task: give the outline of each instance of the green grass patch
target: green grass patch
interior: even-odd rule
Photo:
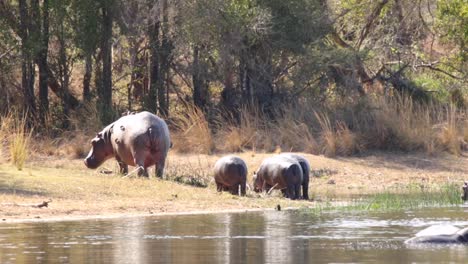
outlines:
[[[326,202],[318,203],[315,207],[302,209],[303,212],[319,215],[325,212],[342,211],[389,211],[415,209],[420,208],[429,207],[450,206],[459,205],[463,203],[461,199],[461,187],[455,184],[445,184],[440,186],[426,187],[418,187],[410,185],[403,189],[393,189],[349,201],[340,203],[327,201]]]

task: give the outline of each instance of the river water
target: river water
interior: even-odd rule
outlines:
[[[105,220],[0,224],[0,263],[449,263],[468,263],[468,245],[436,246],[409,246],[404,244],[404,240],[430,225],[441,224],[451,224],[461,227],[468,226],[468,207],[452,208],[436,208],[399,212],[371,213],[347,212],[329,212],[318,215],[303,210],[293,211],[277,211],[197,215],[162,216]]]

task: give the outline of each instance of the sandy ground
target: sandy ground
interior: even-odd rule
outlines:
[[[207,188],[195,187],[167,180],[156,179],[152,170],[150,180],[134,177],[125,177],[114,172],[119,170],[114,160],[106,162],[99,170],[89,170],[84,167],[82,160],[60,158],[52,156],[36,157],[21,172],[6,162],[0,163],[0,222],[67,220],[76,220],[90,218],[105,218],[190,213],[213,213],[218,212],[273,209],[279,205],[283,208],[313,207],[323,201],[334,201],[361,196],[389,189],[402,190],[406,188],[428,188],[448,183],[462,184],[464,180],[468,180],[468,154],[458,157],[451,155],[428,156],[424,154],[387,153],[377,152],[361,156],[330,158],[322,156],[303,154],[310,162],[312,167],[312,176],[309,191],[312,201],[292,201],[282,198],[278,191],[269,196],[248,192],[247,197],[239,197],[224,193],[218,193],[211,179],[211,169],[216,160],[223,155],[170,154],[165,174],[205,178],[209,183]],[[249,181],[263,159],[274,154],[245,152],[237,154],[245,160],[249,169]],[[43,202],[48,202],[47,206],[39,207]]]

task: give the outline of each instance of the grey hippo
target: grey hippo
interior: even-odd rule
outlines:
[[[220,192],[224,190],[229,191],[233,194],[239,194],[239,186],[243,197],[246,193],[247,166],[244,161],[240,157],[231,155],[220,158],[215,164],[214,167],[214,178],[217,186],[217,190]]]
[[[156,177],[162,177],[164,170],[166,157],[171,144],[170,136],[168,127],[165,121],[152,113],[144,111],[139,113],[124,116],[107,126],[101,131],[91,141],[92,147],[84,162],[88,168],[95,169],[100,166],[103,162],[113,157],[118,161],[121,173],[128,173],[128,165],[138,167],[138,175],[148,177],[147,168],[156,164]]]
[[[278,155],[278,156],[271,157],[264,159],[254,177],[253,181],[254,191],[259,192],[264,191],[268,191],[272,188],[281,190],[285,196],[291,199],[299,199],[301,195],[300,194],[303,175],[302,174],[302,169],[298,162],[293,159]]]
[[[300,155],[293,153],[281,153],[280,156],[282,156],[290,158],[296,160],[300,165],[302,169],[303,174],[302,187],[302,198],[306,200],[310,199],[309,198],[308,194],[310,169],[310,164],[308,160],[304,157]]]
[[[416,236],[405,241],[406,244],[464,244],[468,244],[468,227],[462,229],[449,225],[434,225],[436,226],[431,226],[417,233]]]

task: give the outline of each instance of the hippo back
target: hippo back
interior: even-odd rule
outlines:
[[[264,159],[257,173],[257,177],[261,177],[266,183],[272,186],[278,184],[278,188],[285,188],[287,185],[286,177],[294,175],[297,175],[299,180],[299,185],[302,180],[302,170],[299,163],[289,158],[279,156],[275,156]]]
[[[151,155],[151,159],[144,157],[145,160],[149,160],[147,165],[152,165],[158,159],[164,160],[170,147],[170,136],[168,127],[164,120],[149,112],[142,112],[122,117],[113,123],[112,142],[115,152],[126,164],[133,165],[134,153],[139,153],[144,156]]]
[[[215,177],[219,177],[221,178],[225,177],[227,173],[234,171],[241,180],[245,181],[245,180],[247,176],[247,167],[245,163],[240,157],[232,155],[231,155],[220,158],[215,164],[214,169],[214,173]]]
[[[293,153],[282,153],[278,156],[282,156],[296,160],[300,165],[303,171],[303,176],[308,178],[309,176],[310,168],[310,164],[308,160],[304,157],[300,155]]]

